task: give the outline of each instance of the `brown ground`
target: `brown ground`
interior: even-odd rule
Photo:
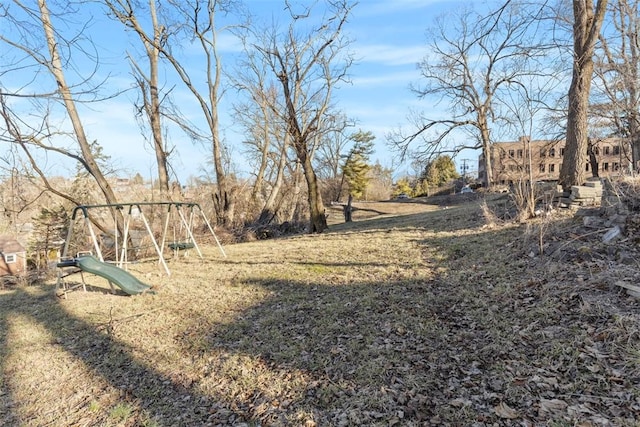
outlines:
[[[640,340],[638,301],[614,284],[618,281],[639,282],[637,246],[631,235],[612,246],[601,243],[602,230],[583,230],[581,223],[566,212],[527,224],[493,222],[484,215],[479,201],[453,197],[432,205],[419,200],[359,204],[351,225],[336,220],[328,233],[225,246],[227,259],[214,247],[205,248],[205,260],[194,255],[171,260],[172,277],[165,276],[154,261],[131,266],[132,273],[154,286],[156,294],[131,297],[108,294],[105,281],[91,276],[89,292],[73,291],[64,300],[53,297],[53,284],[0,290],[0,425],[191,426],[195,425],[276,426],[425,426],[639,426],[640,412]]]

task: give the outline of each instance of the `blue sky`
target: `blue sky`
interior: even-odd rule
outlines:
[[[396,170],[396,178],[410,170],[407,165],[399,165],[385,142],[385,135],[392,130],[406,124],[406,117],[411,109],[427,109],[428,105],[410,92],[409,85],[419,80],[417,64],[427,53],[425,32],[433,19],[444,12],[460,6],[462,2],[451,0],[360,0],[344,30],[353,41],[351,49],[359,60],[350,70],[352,85],[343,85],[336,92],[336,105],[358,124],[353,130],[371,131],[376,137],[376,151],[373,157],[385,166]],[[129,91],[105,103],[83,106],[81,112],[89,139],[96,139],[118,167],[120,176],[140,172],[146,178],[155,177],[155,161],[150,147],[145,144],[135,120],[132,102],[136,97],[135,92]],[[113,23],[102,22],[107,19],[100,13],[94,13],[92,31],[97,37],[97,45],[102,49],[101,56],[109,68],[108,86],[112,89],[131,87],[130,68],[122,53],[126,39],[116,31]],[[185,182],[188,177],[201,175],[210,147],[195,146],[180,134],[173,134],[171,141],[179,154],[171,162],[181,181]],[[220,105],[221,123],[226,144],[231,147],[237,172],[246,176],[251,168],[243,163],[240,142],[242,137],[238,134],[229,111],[233,98],[233,91],[228,91]],[[254,14],[265,19],[284,12],[283,0],[249,0],[245,3]],[[227,36],[222,36],[220,46],[224,67],[232,67],[238,44]],[[177,89],[174,95],[178,100],[195,103],[189,96]],[[60,164],[48,164],[49,171],[60,173]],[[476,162],[477,154],[471,153],[463,156]],[[106,76],[104,69],[99,72]]]
[[[391,151],[385,141],[386,134],[393,129],[406,124],[406,117],[410,109],[426,107],[409,89],[409,84],[419,79],[417,64],[427,53],[425,31],[432,19],[449,9],[462,3],[451,0],[363,0],[355,7],[345,31],[353,41],[351,47],[358,61],[350,70],[352,84],[343,84],[336,93],[338,107],[358,123],[353,130],[371,131],[376,137],[376,151],[373,158],[385,166],[395,169],[397,176],[412,172],[407,164],[399,164],[396,154]],[[131,119],[131,106],[124,106],[99,115],[95,123],[97,138],[104,141],[99,135],[109,135],[109,144],[105,144],[105,150],[125,169],[139,171],[147,178],[154,173],[154,160],[149,148],[143,149],[138,127]],[[190,175],[200,175],[203,167],[203,159],[209,155],[209,147],[194,146],[176,135],[172,142],[177,145],[179,156],[172,160],[182,182]],[[242,138],[235,129],[228,108],[233,99],[233,91],[226,91],[220,110],[223,135],[233,154],[236,170],[242,175],[248,174],[251,167],[244,163],[240,142]],[[251,0],[246,3],[250,10],[260,18],[268,20],[284,11],[282,0]],[[223,66],[232,66],[238,44],[223,34],[220,45],[223,56]],[[106,123],[119,122],[118,128],[103,129]]]

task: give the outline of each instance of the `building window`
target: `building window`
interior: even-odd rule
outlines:
[[[517,156],[518,158],[522,158],[523,156],[523,151],[522,149],[518,149],[517,152]]]
[[[560,155],[561,157],[564,156],[564,148],[560,148]]]
[[[540,157],[544,158],[544,156],[545,158],[547,153],[546,149],[542,148],[540,150]]]
[[[506,157],[506,153],[505,151],[501,149],[500,152],[500,159],[504,159]]]
[[[16,261],[16,255],[14,254],[5,254],[4,257],[5,262],[8,264],[15,263]]]
[[[603,147],[604,153],[604,155],[610,155],[610,148],[609,146],[605,146]]]
[[[551,173],[555,172],[555,164],[550,164],[549,167],[549,172]]]
[[[609,169],[609,163],[605,163],[607,162],[603,163],[603,171],[608,171]]]
[[[545,165],[544,163],[540,163],[539,168],[540,166],[540,172],[543,173],[545,172]]]
[[[620,147],[618,146],[614,146],[613,149],[613,155],[619,155],[620,153]]]
[[[551,148],[549,151],[550,158],[551,157],[555,157],[555,148]]]
[[[613,171],[619,171],[619,167],[620,167],[619,163],[615,162],[613,164],[612,162],[612,167]]]
[[[513,158],[515,154],[515,151],[512,149],[510,149],[509,152],[509,157]]]
[[[584,169],[588,172],[590,169],[590,164],[588,163],[586,163],[586,169]]]

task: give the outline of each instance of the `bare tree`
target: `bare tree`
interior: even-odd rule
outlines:
[[[244,96],[245,100],[234,105],[234,115],[236,120],[243,127],[245,136],[244,144],[246,148],[245,153],[248,157],[255,160],[254,174],[255,178],[251,195],[252,202],[259,212],[257,223],[267,225],[277,217],[277,202],[283,188],[290,147],[290,138],[286,131],[283,120],[277,107],[279,96],[279,86],[273,81],[269,79],[267,74],[268,68],[265,59],[249,46],[246,35],[240,33],[244,48],[244,56],[230,75],[233,86]]]
[[[252,102],[243,102],[234,106],[234,116],[237,122],[243,127],[245,138],[243,143],[246,148],[245,153],[255,166],[251,172],[255,178],[251,194],[253,204],[259,205],[264,202],[264,194],[266,181],[273,172],[273,168],[278,156],[273,150],[277,150],[278,142],[283,140],[282,123],[274,117],[268,103],[263,97],[256,92]],[[286,147],[284,153],[286,159]]]
[[[607,7],[607,0],[597,0],[595,7],[593,0],[573,0],[573,17],[574,21],[573,30],[573,69],[571,83],[568,94],[568,107],[566,141],[562,165],[560,170],[559,183],[565,190],[569,190],[572,185],[580,185],[584,180],[588,141],[588,131],[587,126],[588,120],[589,98],[594,68],[594,52]]]
[[[55,82],[56,88],[45,94],[27,93],[29,86],[23,87],[17,92],[4,92],[5,96],[29,97],[59,101],[64,107],[73,129],[73,137],[79,148],[81,154],[77,155],[67,150],[50,146],[50,149],[76,159],[93,178],[100,189],[107,203],[116,203],[117,199],[111,187],[98,164],[92,151],[91,144],[86,135],[82,121],[76,105],[76,94],[72,86],[67,83],[65,72],[65,66],[70,68],[74,65],[70,56],[63,59],[60,49],[71,50],[77,39],[67,40],[61,34],[57,32],[52,22],[52,16],[46,0],[38,0],[36,8],[30,8],[22,2],[13,1],[14,11],[9,11],[9,5],[5,4],[3,21],[5,25],[10,26],[14,31],[4,31],[0,36],[0,40],[7,45],[14,51],[20,52],[38,66],[43,68]],[[12,13],[21,14],[22,18],[12,15]],[[41,32],[35,30],[38,26]],[[71,13],[68,9],[64,13]],[[62,19],[60,13],[57,18]],[[22,20],[25,16],[29,20]],[[10,38],[13,33],[15,39]]]
[[[594,93],[597,100],[592,106],[593,114],[604,120],[603,124],[616,135],[627,138],[631,141],[631,151],[622,153],[636,170],[640,165],[640,16],[640,0],[617,0],[610,4],[611,23],[613,30],[599,36],[600,42],[595,58],[595,82]]]
[[[271,223],[276,217],[278,213],[278,205],[286,176],[286,167],[289,162],[288,154],[290,150],[290,136],[284,128],[282,121],[271,107],[276,101],[276,88],[272,87],[265,89],[260,86],[260,80],[252,83],[246,74],[240,73],[240,78],[236,84],[250,95],[251,101],[235,106],[237,120],[244,127],[246,138],[244,142],[247,148],[246,153],[250,158],[254,158],[256,162],[254,173],[255,177],[251,197],[254,204],[258,207],[259,212],[257,223],[264,225]]]
[[[93,176],[105,197],[107,203],[115,204],[117,199],[110,185],[103,174],[96,161],[92,152],[90,143],[86,136],[82,122],[78,113],[72,92],[66,81],[61,59],[59,52],[59,41],[57,40],[46,0],[38,0],[38,5],[40,12],[40,17],[45,34],[47,46],[50,54],[49,69],[56,81],[59,93],[63,101],[74,130],[74,132],[84,160],[83,164],[88,172]]]
[[[160,47],[161,52],[173,67],[182,81],[197,101],[204,116],[208,133],[207,138],[211,143],[212,160],[216,179],[216,190],[212,196],[216,212],[217,222],[221,224],[232,224],[235,212],[235,202],[232,185],[228,177],[224,162],[224,148],[220,133],[220,124],[218,110],[218,104],[222,95],[221,85],[222,79],[222,64],[217,48],[218,29],[216,25],[216,17],[218,12],[231,10],[237,2],[230,0],[168,0],[178,15],[178,19],[184,22],[183,31],[171,35],[177,36],[169,39],[166,44]],[[188,65],[180,61],[176,52],[181,43],[176,37],[180,35],[186,35],[188,40],[194,41],[203,54],[204,62],[200,67],[194,67],[192,63]],[[197,83],[201,78],[193,79],[192,74],[201,73],[204,69],[206,86],[202,91]],[[200,133],[192,129],[193,136]]]
[[[526,7],[508,0],[502,7],[486,16],[469,9],[457,11],[454,19],[450,16],[440,17],[431,31],[429,53],[419,65],[424,83],[413,87],[414,91],[420,98],[446,104],[448,113],[446,118],[428,117],[424,113],[416,114],[412,119],[415,129],[411,132],[398,131],[388,136],[391,143],[404,157],[409,153],[414,142],[420,141],[419,147],[411,155],[426,161],[435,156],[445,153],[454,155],[465,149],[481,149],[486,172],[485,185],[489,186],[493,184],[491,148],[493,140],[492,131],[496,124],[508,121],[509,112],[503,113],[501,106],[504,95],[521,86],[533,76],[543,77],[548,72],[540,59],[552,45],[545,42],[545,36],[540,30],[541,6]]]
[[[103,0],[110,12],[124,25],[135,33],[143,44],[148,64],[148,71],[146,71],[131,54],[128,54],[140,93],[142,104],[139,108],[140,113],[145,115],[149,125],[155,154],[158,177],[158,182],[161,193],[165,194],[169,193],[169,180],[168,163],[169,151],[166,146],[163,135],[161,103],[162,99],[159,78],[159,67],[160,51],[167,39],[167,27],[159,22],[156,6],[156,0],[149,0],[146,11],[138,2],[128,0]],[[144,13],[150,19],[151,25],[150,31],[145,30],[136,13]]]
[[[233,84],[246,99],[234,107],[236,120],[245,128],[247,154],[255,160],[255,182],[252,194],[253,202],[261,204],[261,211],[258,222],[265,225],[278,217],[284,219],[278,212],[281,206],[281,191],[285,190],[285,179],[294,177],[287,173],[287,164],[299,161],[291,146],[291,135],[286,128],[286,109],[283,103],[282,88],[278,81],[269,70],[268,56],[261,55],[259,50],[255,49],[246,32],[238,32],[244,44],[244,57],[230,75]],[[351,124],[344,114],[327,112],[323,118],[309,145],[310,155],[325,186],[331,185],[337,180],[337,192],[334,197],[339,197],[339,180],[341,156],[348,141],[344,134],[344,129]],[[290,159],[292,153],[295,160]],[[294,184],[297,180],[291,179]]]
[[[317,157],[318,173],[325,186],[325,198],[334,202],[339,202],[343,194],[343,175],[341,172],[341,165],[343,158],[348,148],[352,142],[344,130],[340,131],[336,130],[327,135],[326,143],[322,145]]]
[[[346,130],[354,125],[353,121],[349,120],[345,114],[338,112],[339,113],[329,114],[325,119],[323,125],[324,132],[323,139],[316,152],[316,159],[318,175],[324,180],[334,180],[341,176],[341,166],[343,158],[349,147],[353,142]]]
[[[61,189],[56,188],[50,181],[48,176],[39,166],[33,153],[35,151],[43,151],[61,154],[78,162],[78,164],[84,165],[84,159],[80,156],[74,154],[68,151],[46,144],[44,140],[50,135],[43,133],[43,128],[34,129],[33,126],[29,126],[18,118],[8,105],[7,96],[0,94],[0,117],[2,121],[3,134],[0,138],[0,141],[7,142],[18,149],[23,155],[16,154],[16,157],[25,157],[26,163],[22,168],[24,176],[33,176],[38,177],[43,184],[45,189],[55,195],[76,205],[82,202]]]
[[[346,72],[353,61],[345,51],[348,44],[342,33],[344,26],[353,6],[345,0],[327,1],[327,13],[319,24],[309,23],[312,10],[294,11],[293,6],[287,2],[287,8],[291,15],[291,21],[287,30],[281,34],[277,27],[261,32],[253,31],[254,48],[265,59],[269,69],[281,87],[281,100],[278,105],[274,105],[283,119],[298,161],[302,167],[306,181],[310,221],[309,232],[320,233],[327,228],[325,212],[320,185],[314,168],[313,157],[315,151],[322,142],[323,121],[330,110],[334,86],[346,78]]]

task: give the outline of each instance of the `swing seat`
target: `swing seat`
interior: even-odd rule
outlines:
[[[194,244],[190,242],[172,242],[168,244],[168,247],[173,250],[183,250],[190,249],[194,248]]]

